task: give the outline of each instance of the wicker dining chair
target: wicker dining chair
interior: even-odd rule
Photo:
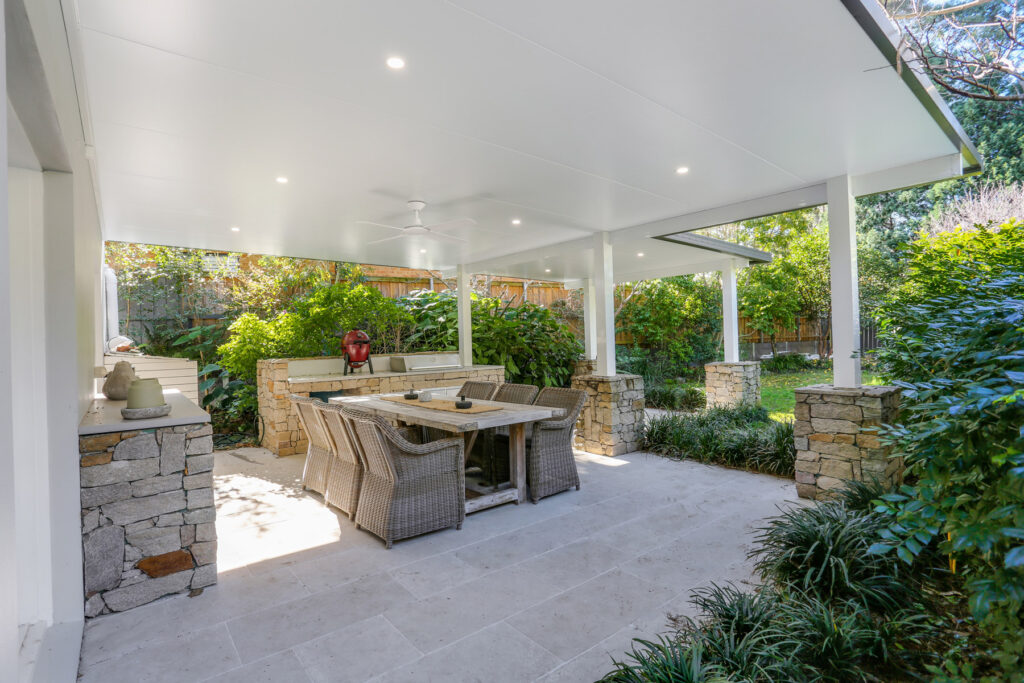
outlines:
[[[308,445],[302,479],[302,484],[304,488],[312,490],[323,495],[325,491],[330,467],[333,459],[332,449],[327,432],[316,410],[316,405],[323,405],[319,400],[292,394],[291,400],[297,412],[300,424],[307,437]]]
[[[537,503],[539,499],[568,489],[574,486],[579,490],[580,482],[572,447],[573,431],[586,399],[586,392],[576,389],[547,387],[541,390],[533,405],[566,409],[566,415],[560,418],[551,418],[533,423],[532,436],[527,454],[527,481],[532,502]]]
[[[331,442],[333,459],[328,474],[324,496],[325,502],[341,510],[354,520],[357,507],[364,469],[350,419],[344,415],[340,406],[331,404],[323,404],[315,406]]]
[[[506,441],[510,432],[506,425],[484,430],[478,438],[478,443],[482,443],[483,454],[480,460],[486,480],[495,485],[510,479],[510,470],[506,449],[497,448],[496,437],[503,437]],[[491,400],[502,402],[529,405],[533,403],[539,391],[538,387],[534,385],[509,383],[502,383]]]
[[[498,385],[494,382],[469,380],[464,382],[458,391],[456,395],[460,397],[464,396],[470,400],[490,400]],[[424,442],[431,442],[436,440],[450,438],[453,433],[434,427],[423,427],[423,438]]]
[[[390,549],[394,541],[453,526],[460,530],[465,516],[465,482],[463,468],[463,439],[459,437],[444,439],[425,444],[416,444],[407,440],[385,420],[353,407],[343,406],[342,413],[350,419],[364,459],[365,470],[355,518],[356,528],[363,528],[380,537]]]

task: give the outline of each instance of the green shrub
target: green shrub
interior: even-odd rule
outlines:
[[[690,646],[673,639],[659,637],[658,641],[637,640],[632,652],[627,655],[628,661],[614,661],[615,670],[602,679],[603,683],[725,683],[734,680],[723,674],[719,666],[705,663],[701,646]]]
[[[907,605],[916,591],[905,570],[891,557],[867,553],[886,522],[879,515],[851,510],[841,501],[832,501],[812,506],[785,510],[759,531],[756,548],[751,555],[761,576],[785,587],[819,596],[823,600],[856,600],[870,609],[885,613],[892,613]]]
[[[477,364],[505,365],[507,381],[545,386],[568,386],[577,360],[582,355],[583,347],[568,327],[557,319],[550,310],[531,303],[523,303],[516,306],[498,299],[473,297],[472,305],[473,361]],[[415,331],[405,340],[411,350],[455,350],[458,346],[456,293],[422,291],[400,299],[399,303],[413,319]]]
[[[716,358],[720,347],[719,336],[721,329],[721,291],[718,281],[695,275],[689,275],[647,281],[640,292],[624,301],[616,317],[617,330],[631,334],[638,344],[650,349],[654,355],[666,357],[673,363],[684,368],[700,366]]]
[[[645,387],[658,386],[682,378],[702,381],[704,377],[703,364],[691,365],[677,359],[665,352],[633,346],[617,345],[616,350],[616,363],[618,372],[625,374],[633,374],[640,375],[644,380]]]
[[[706,407],[706,397],[703,391],[696,387],[671,384],[662,384],[649,387],[645,384],[645,399],[647,407],[674,410],[693,411]]]
[[[786,476],[793,475],[795,459],[792,423],[781,423],[769,419],[767,411],[759,406],[744,405],[736,407],[713,407],[691,414],[672,414],[653,417],[645,424],[644,441],[646,449],[666,456],[718,463]]]
[[[803,354],[797,353],[784,354],[776,355],[771,358],[760,361],[761,372],[778,374],[799,372],[804,370],[826,368],[832,366],[830,361],[811,360]]]
[[[902,424],[886,430],[885,438],[906,461],[910,484],[884,496],[882,509],[890,519],[874,552],[894,554],[908,564],[938,542],[938,550],[954,559],[965,584],[971,613],[989,636],[1000,643],[998,656],[1006,672],[1021,670],[1024,651],[1024,432],[1020,429],[1024,421],[1024,273],[1000,270],[997,277],[986,275],[943,285],[948,294],[911,306],[884,322],[879,363],[905,391]],[[982,264],[968,262],[958,269],[961,276],[985,271]]]

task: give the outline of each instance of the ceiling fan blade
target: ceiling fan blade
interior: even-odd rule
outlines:
[[[476,226],[476,221],[468,218],[463,218],[425,226],[431,231],[439,231],[456,229]]]
[[[356,221],[356,224],[371,225],[371,226],[382,227],[400,231],[404,228],[395,226],[384,224],[368,221]]]
[[[407,235],[403,234],[399,234],[399,235],[371,241],[370,241],[365,244],[374,244],[391,241],[404,238]]]
[[[468,240],[461,238],[449,235],[443,233],[435,232],[432,229],[426,236],[435,238],[445,240],[461,243],[468,243]]]

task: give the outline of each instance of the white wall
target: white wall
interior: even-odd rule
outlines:
[[[64,11],[73,10],[73,3],[0,0],[5,3],[6,106],[4,110],[3,141],[5,200],[0,237],[0,349],[0,549],[0,679],[6,683],[15,669],[23,680],[52,681],[75,680],[83,617],[81,533],[77,428],[92,396],[94,367],[101,364],[101,291],[102,243],[91,167],[86,155],[87,122],[78,106],[78,82],[70,58],[75,48],[66,31]],[[18,626],[37,624],[25,633],[34,634],[19,654]],[[16,141],[9,155],[5,146],[8,134]],[[11,653],[21,662],[9,666]]]
[[[46,412],[37,409],[46,402],[45,309],[43,235],[43,180],[41,172],[9,167],[8,179],[10,242],[9,278],[16,295],[11,298],[12,392],[16,399],[12,405],[15,497],[17,515],[18,603],[19,624],[33,623],[51,612],[49,533],[49,454]]]

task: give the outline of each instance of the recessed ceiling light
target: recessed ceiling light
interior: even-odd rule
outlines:
[[[405,68],[405,60],[401,57],[397,56],[393,56],[386,59],[386,65],[390,68],[394,70],[399,70]]]
[[[644,253],[642,252],[638,252],[637,255],[639,257],[643,257],[644,255]]]
[[[427,249],[424,248],[419,250],[420,253],[423,254],[427,253]]]
[[[546,270],[545,268],[545,273],[550,273],[552,269],[548,268]]]
[[[286,184],[289,182],[287,177],[281,176],[276,177],[276,182],[280,184]]]
[[[520,225],[521,223],[521,219],[515,218],[516,219],[512,219],[511,222],[514,225]]]
[[[681,175],[683,175],[689,172],[689,168],[685,166],[681,166],[676,168],[676,174]]]
[[[239,232],[240,230],[241,229],[237,226],[233,226],[229,229],[234,232]]]

